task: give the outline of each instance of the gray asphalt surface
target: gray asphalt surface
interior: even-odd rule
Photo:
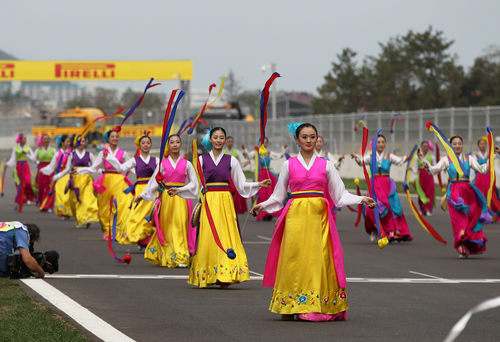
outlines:
[[[500,279],[500,224],[487,225],[484,230],[489,240],[486,253],[462,261],[453,247],[453,238],[448,214],[438,209],[428,220],[449,244],[443,245],[436,241],[418,225],[404,196],[402,202],[414,241],[410,243],[394,243],[381,250],[370,240],[363,227],[353,227],[357,216],[345,209],[338,216],[337,226],[343,247],[349,299],[348,321],[320,323],[281,321],[279,316],[268,311],[272,289],[262,287],[262,280],[254,280],[233,286],[226,290],[215,288],[199,289],[186,283],[184,279],[68,279],[47,278],[46,281],[136,341],[273,341],[327,341],[442,341],[450,329],[468,310],[482,301],[500,295],[500,284],[474,283],[424,283],[434,277],[452,279]],[[36,223],[42,228],[42,242],[35,245],[37,251],[56,250],[60,253],[60,271],[55,275],[74,274],[128,275],[188,275],[188,269],[167,269],[151,265],[135,247],[131,247],[132,261],[130,265],[117,264],[110,255],[98,224],[94,224],[87,230],[76,229],[74,221],[62,221],[51,214],[38,212],[35,206],[25,206],[21,214],[14,211],[14,184],[9,172],[6,181],[6,195],[0,199],[0,213],[2,221],[16,220]],[[251,271],[263,275],[269,244],[266,239],[272,236],[274,222],[257,222],[250,217],[242,235]],[[500,310],[494,309],[473,316],[467,327],[457,341],[500,341]],[[395,283],[381,278],[413,278],[422,282]],[[129,246],[115,245],[117,254],[122,257]],[[28,292],[39,302],[48,305],[44,299],[27,288]],[[360,282],[353,278],[372,278],[370,282]],[[240,215],[240,224],[244,223],[247,215]],[[7,156],[9,152],[0,152],[0,158]],[[127,150],[130,143],[124,141],[123,145]]]

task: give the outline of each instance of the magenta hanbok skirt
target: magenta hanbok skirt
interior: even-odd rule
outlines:
[[[481,193],[476,193],[469,182],[462,182],[453,182],[449,187],[447,195],[449,207],[449,211],[454,239],[454,246],[460,254],[482,254],[486,249],[486,244],[487,240],[481,228],[486,224],[491,223],[491,216],[481,205],[481,201],[485,201],[484,196],[480,199]]]
[[[26,201],[30,201],[35,202],[36,200],[34,194],[33,187],[32,189],[31,173],[30,168],[28,162],[24,161],[18,161],[16,165],[16,170],[20,181],[20,185],[16,185],[17,191],[15,200],[19,205],[22,200],[24,204]],[[19,198],[22,192],[19,186],[23,186],[22,187],[24,191],[22,199]]]
[[[50,163],[43,163],[43,162],[38,165],[38,171],[36,180],[38,185],[38,194],[37,199],[40,211],[46,211],[51,208],[53,208],[54,202],[52,197],[51,201],[47,200],[44,206],[41,207],[45,198],[49,196],[50,186],[51,181],[54,173],[48,176],[40,172],[40,169],[48,165]]]
[[[375,176],[375,190],[377,197],[378,206],[372,210],[370,209],[366,209],[365,226],[365,230],[370,235],[373,231],[377,231],[374,214],[373,210],[378,210],[379,210],[379,214],[381,227],[384,231],[389,241],[397,240],[400,241],[410,241],[414,239],[411,235],[402,209],[402,205],[397,192],[396,184],[392,178],[385,176]]]
[[[434,205],[435,197],[435,191],[434,176],[430,174],[427,170],[423,169],[419,169],[418,185],[421,189],[416,188],[419,195],[418,201],[421,212],[424,214],[428,211],[432,213]],[[421,200],[420,192],[423,192],[428,201],[427,203],[423,203],[422,198]]]

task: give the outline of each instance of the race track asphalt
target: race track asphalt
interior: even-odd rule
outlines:
[[[406,197],[400,197],[414,241],[409,243],[393,243],[380,250],[376,244],[371,242],[362,225],[354,227],[356,216],[346,209],[339,213],[337,225],[343,248],[349,300],[348,321],[320,323],[281,321],[279,316],[268,311],[272,289],[262,287],[262,280],[252,280],[223,290],[215,287],[200,289],[186,283],[186,279],[151,279],[153,275],[188,276],[188,270],[160,268],[148,263],[134,245],[131,249],[132,261],[129,265],[117,264],[109,253],[98,224],[93,224],[88,230],[75,228],[74,221],[62,221],[53,214],[40,213],[34,205],[25,206],[22,213],[14,212],[14,185],[9,173],[6,180],[5,196],[0,199],[1,221],[36,222],[42,229],[42,242],[35,245],[37,251],[56,250],[60,253],[60,268],[56,278],[48,277],[44,280],[131,338],[137,341],[422,341],[442,341],[451,328],[469,309],[483,301],[500,295],[500,282],[488,283],[482,279],[500,279],[500,224],[485,226],[484,231],[489,240],[485,254],[461,260],[453,247],[453,239],[449,216],[438,208],[428,220],[448,243],[444,245],[436,241],[420,227],[412,214]],[[257,222],[250,217],[242,235],[252,275],[257,277],[263,273],[275,222]],[[473,316],[468,326],[456,341],[500,341],[500,309],[494,309]],[[29,287],[23,285],[37,302],[52,306]],[[116,245],[116,252],[120,257],[128,250],[128,246]],[[101,275],[69,279],[64,275]],[[240,223],[244,223],[247,215],[239,215]],[[120,278],[120,276],[137,275],[134,279]],[[93,341],[98,339],[82,329]],[[8,152],[0,152],[0,157],[9,156]]]

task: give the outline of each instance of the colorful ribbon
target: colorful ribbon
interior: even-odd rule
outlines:
[[[205,209],[209,223],[215,242],[220,249],[227,255],[229,259],[235,259],[236,255],[235,251],[231,248],[225,250],[219,237],[208,203],[206,196],[208,189],[206,186],[202,168],[200,163],[198,159],[197,144],[197,140],[195,139],[192,144],[193,158],[193,165],[196,171],[197,176],[198,180],[201,185],[201,188],[199,188],[200,199],[205,207]]]
[[[110,222],[111,220],[113,205],[115,206],[115,213],[113,219],[112,229],[108,229],[108,248],[110,253],[114,258],[116,262],[121,263],[125,263],[129,264],[131,261],[131,256],[130,254],[126,254],[123,259],[119,259],[116,254],[113,247],[116,235],[118,207],[117,206],[117,200],[116,200],[113,195],[110,200],[110,209],[109,214]]]
[[[2,161],[0,168],[0,173],[2,173],[2,177],[0,185],[1,188],[0,189],[1,197],[5,196],[4,195],[4,184],[6,172],[5,161],[5,157]]]
[[[496,191],[496,178],[494,161],[495,157],[495,150],[492,131],[491,127],[488,126],[487,129],[488,134],[487,138],[489,146],[489,155],[488,157],[489,161],[490,183],[490,187],[487,194],[487,204],[490,209],[492,200],[498,211],[500,208],[500,202],[497,196]]]
[[[357,131],[358,129],[359,124],[362,124],[364,128],[366,127],[365,120],[364,122],[366,116],[364,114],[363,117],[355,124],[354,131]]]
[[[455,151],[446,137],[430,120],[426,124],[426,128],[430,131],[435,133],[445,148],[448,154],[460,177],[464,177],[464,170],[465,168],[462,162],[458,157]]]
[[[193,122],[191,126],[188,131],[188,135],[192,134],[194,129],[204,112],[207,107],[208,100],[209,100],[211,93],[212,89],[217,85],[214,83],[210,85],[209,89],[209,93],[206,101],[202,109]],[[217,96],[208,106],[211,106],[220,96],[222,92],[224,85],[224,81],[226,77],[225,75],[222,79],[221,84],[218,95]]]
[[[117,112],[111,115],[98,117],[99,118],[94,119],[83,131],[80,139],[83,139],[89,132],[92,126],[95,125],[96,122],[102,119],[106,119],[111,118],[116,116],[123,117],[123,116],[119,114],[124,110],[123,106],[122,108],[119,108]],[[78,140],[77,143],[74,145],[78,147],[79,143]]]
[[[177,134],[180,136],[189,129],[192,125],[194,121],[191,119],[186,119],[181,126],[182,130],[180,128]],[[199,123],[203,123],[208,126],[209,126],[208,122],[202,119],[199,119],[198,121]],[[183,129],[183,127],[188,121],[189,123]],[[190,134],[188,131],[188,135]]]
[[[359,203],[358,206],[357,213],[358,211],[357,221],[355,222],[355,226],[356,228],[359,224],[361,219],[362,214],[365,219],[365,207],[363,203]],[[354,181],[357,187],[356,191],[358,196],[362,196],[359,188],[359,184],[360,182],[358,178],[357,177]]]
[[[394,132],[394,125],[396,117],[401,123],[402,121],[403,120],[399,117],[397,116],[400,116],[400,113],[396,113],[395,115],[394,113],[394,116],[391,121],[391,129],[390,133],[393,134]]]
[[[363,128],[362,156],[363,173],[368,186],[369,192],[374,200],[377,201],[374,184],[375,176],[372,177],[371,182],[366,167],[364,160],[364,158],[368,141],[368,130],[365,126]],[[388,244],[388,240],[383,229],[380,224],[378,208],[374,208],[374,215],[377,229],[379,237],[378,244],[380,249],[384,248]],[[372,152],[371,169],[372,175],[376,175],[375,169],[377,164],[376,155],[376,147],[377,139],[372,139]],[[375,136],[376,138],[383,129],[381,128]]]
[[[418,144],[416,144],[410,154],[410,157],[407,162],[407,170],[403,184],[403,187],[407,196],[410,206],[415,217],[422,227],[432,236],[438,241],[444,244],[448,244],[435,230],[421,215],[417,209],[410,196],[409,188],[408,184],[411,170],[415,161],[414,156],[418,148]]]
[[[267,81],[261,93],[260,112],[260,127],[261,137],[260,141],[261,145],[259,152],[260,156],[265,156],[267,153],[264,146],[265,134],[265,130],[267,123],[267,106],[269,95],[269,89],[272,84],[276,78],[280,77],[280,74],[275,71]]]
[[[148,89],[149,89],[158,85],[161,85],[161,83],[151,84],[155,78],[151,78],[147,85],[146,85],[145,89],[143,93],[139,99],[129,111],[125,116],[122,121],[115,129],[116,132],[120,132],[121,128],[121,127],[129,117],[133,114],[135,110],[142,102]]]
[[[178,104],[186,92],[181,90],[177,97],[176,101],[171,111],[170,111],[172,104],[173,100],[179,89],[173,90],[170,98],[168,104],[165,114],[163,129],[162,137],[162,141],[160,151],[160,164],[164,157],[165,149],[168,143],[168,139],[171,131],[175,116]]]

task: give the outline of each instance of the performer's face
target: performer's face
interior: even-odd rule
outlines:
[[[456,153],[458,154],[462,153],[463,145],[462,141],[458,138],[454,138],[451,144]]]
[[[140,144],[140,148],[141,152],[148,153],[150,153],[149,152],[151,148],[151,144],[152,146],[150,139],[146,137],[145,137],[141,139]]]
[[[228,138],[226,141],[227,148],[230,150],[233,148],[234,144],[234,139],[232,138]]]
[[[118,133],[114,131],[109,134],[109,144],[113,146],[117,146],[119,142],[119,137]]]
[[[24,145],[26,144],[27,140],[26,136],[24,134],[21,139],[21,144]]]
[[[210,136],[210,141],[213,147],[213,149],[218,150],[222,150],[223,147],[226,142],[226,138],[224,133],[222,130],[218,130],[214,132],[213,132],[211,138]]]
[[[317,140],[317,135],[315,130],[311,127],[305,127],[300,131],[299,135],[296,139],[295,137],[296,142],[300,145],[302,151],[307,152],[313,151],[316,146]]]
[[[423,143],[421,146],[422,153],[423,155],[427,154],[427,153],[429,150],[429,145],[427,143]]]
[[[267,150],[268,143],[268,139],[266,137],[264,140],[264,146]]]
[[[80,144],[78,148],[80,149],[78,150],[83,150],[86,146],[86,139],[84,138],[82,139],[80,139]]]
[[[177,136],[172,136],[169,140],[168,144],[170,153],[174,154],[178,154],[180,151],[182,144],[180,138]]]
[[[316,150],[321,151],[323,147],[324,143],[323,138],[319,137],[318,136],[316,143]]]
[[[50,142],[50,137],[48,135],[44,135],[42,139],[42,144],[46,149],[49,146]]]
[[[383,152],[385,150],[386,146],[386,140],[382,137],[378,137],[377,142],[377,148],[376,146],[377,152]]]
[[[480,151],[484,153],[485,149],[486,151],[487,145],[486,141],[482,140],[480,140],[478,144],[478,146],[480,150]]]
[[[66,150],[70,147],[71,144],[71,140],[68,136],[64,141],[63,143],[62,141],[62,147],[65,151]]]

